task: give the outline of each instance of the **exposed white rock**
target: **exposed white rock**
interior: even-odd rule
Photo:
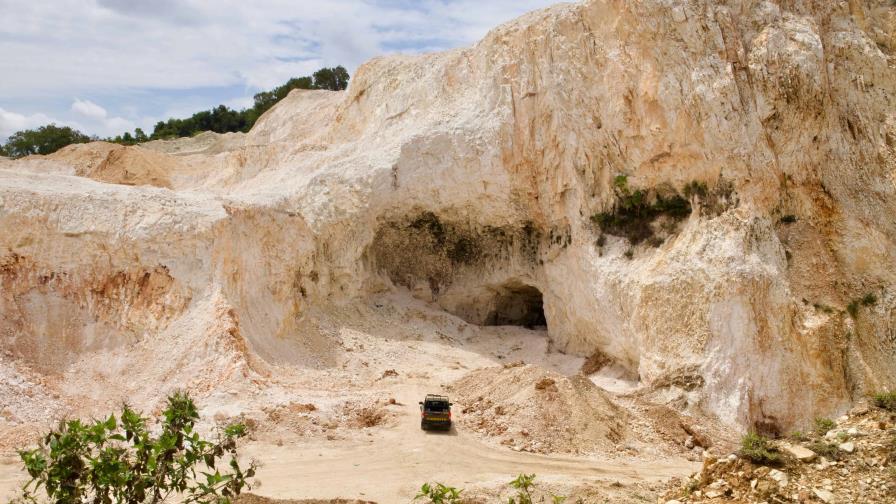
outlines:
[[[845,442],[838,445],[838,448],[843,451],[847,453],[853,453],[855,450],[855,444],[852,442]]]
[[[784,444],[782,447],[784,451],[793,457],[800,461],[805,462],[810,462],[816,458],[816,453],[809,449],[799,445]]]
[[[833,504],[837,502],[836,496],[830,491],[823,489],[814,488],[813,491],[814,495],[824,503]]]
[[[598,350],[646,386],[687,388],[689,402],[731,424],[786,428],[814,417],[840,413],[865,390],[896,386],[893,329],[896,270],[896,93],[892,8],[856,2],[646,1],[591,0],[537,11],[493,30],[472,48],[418,56],[400,55],[374,59],[359,68],[347,92],[297,91],[264,115],[250,133],[120,149],[89,144],[52,156],[0,162],[0,344],[47,370],[85,353],[161,341],[200,341],[205,334],[232,335],[253,362],[306,363],[305,356],[326,344],[312,322],[317,315],[388,290],[405,290],[475,324],[501,320],[542,301],[550,337],[557,348],[586,356]],[[664,242],[629,244],[624,237],[606,236],[602,247],[592,216],[614,209],[620,175],[629,191],[687,195],[693,211],[682,221],[660,218],[651,225]],[[853,320],[845,307],[870,291],[879,299]],[[186,349],[216,358],[213,346],[190,345]],[[166,381],[162,369],[149,380]]]
[[[768,476],[777,483],[779,487],[784,488],[789,484],[789,478],[786,473],[777,469],[773,469],[769,471]]]

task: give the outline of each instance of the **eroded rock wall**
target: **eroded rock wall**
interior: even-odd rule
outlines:
[[[264,362],[326,366],[334,361],[326,337],[313,329],[314,314],[386,290],[405,290],[473,323],[487,323],[510,292],[539,293],[549,336],[557,348],[585,355],[598,352],[674,404],[715,414],[730,423],[778,431],[840,410],[869,390],[896,385],[896,297],[893,290],[896,229],[896,75],[893,58],[896,9],[888,2],[594,0],[537,11],[495,29],[472,48],[427,55],[377,58],[359,68],[347,92],[296,91],[261,118],[251,133],[158,143],[107,157],[100,171],[77,149],[58,157],[0,164],[0,249],[4,263],[2,319],[18,349],[57,337],[63,323],[38,328],[39,304],[59,303],[80,351],[144,340],[159,332],[176,338],[191,316],[227,313],[227,324],[199,324],[242,343],[258,360],[248,367],[264,374]],[[160,188],[124,187],[132,157]]]

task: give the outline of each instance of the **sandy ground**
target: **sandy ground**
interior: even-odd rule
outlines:
[[[337,497],[369,499],[385,503],[410,501],[420,484],[426,481],[438,481],[458,487],[485,486],[505,483],[521,472],[538,474],[539,478],[547,480],[564,480],[580,484],[588,482],[612,482],[659,481],[678,476],[686,476],[699,468],[699,464],[679,459],[673,459],[647,463],[640,461],[623,462],[595,457],[552,456],[518,452],[485,444],[466,431],[457,429],[447,432],[433,432],[420,430],[416,400],[425,394],[425,387],[411,386],[399,389],[396,398],[401,404],[398,423],[393,427],[372,430],[359,438],[343,441],[284,442],[283,446],[267,443],[254,443],[245,451],[246,455],[265,461],[258,475],[261,485],[254,493],[275,498],[328,498]]]
[[[319,498],[360,498],[382,503],[409,502],[423,481],[437,481],[474,491],[499,488],[521,472],[538,474],[539,480],[566,494],[584,486],[615,491],[630,485],[656,496],[667,479],[688,476],[700,467],[693,453],[657,438],[647,420],[628,405],[633,399],[594,389],[614,401],[613,410],[630,415],[624,438],[616,445],[577,454],[577,446],[568,446],[567,453],[528,453],[524,447],[507,444],[507,436],[521,436],[504,425],[505,417],[485,417],[504,426],[500,438],[464,426],[464,404],[454,401],[455,428],[445,434],[420,430],[418,402],[427,393],[444,393],[465,382],[463,378],[484,370],[506,378],[505,372],[520,373],[519,361],[529,364],[533,373],[551,373],[559,379],[577,374],[585,359],[553,351],[545,332],[517,327],[474,327],[416,300],[401,296],[386,298],[332,312],[315,326],[323,346],[320,355],[305,356],[306,362],[323,362],[316,366],[279,363],[266,368],[266,378],[227,383],[198,400],[203,418],[225,421],[238,417],[250,420],[258,427],[243,451],[245,457],[260,460],[259,486],[252,492],[265,497],[288,499]],[[0,453],[0,500],[7,501],[25,479],[11,446]],[[534,401],[531,381],[520,380],[520,408],[528,408]],[[562,426],[575,411],[568,403],[557,402],[554,412]],[[592,382],[606,384],[604,377],[593,375]],[[90,416],[90,408],[79,410],[79,416]]]

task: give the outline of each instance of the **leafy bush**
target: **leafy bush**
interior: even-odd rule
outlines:
[[[847,311],[849,314],[853,319],[857,318],[858,314],[859,303],[856,299],[847,305]]]
[[[750,460],[755,463],[767,465],[778,462],[780,457],[776,450],[770,446],[768,439],[757,433],[753,432],[749,432],[742,437],[740,455]]]
[[[817,454],[831,460],[837,460],[839,456],[840,450],[836,444],[820,441],[816,441],[807,446],[808,448]]]
[[[876,406],[881,408],[892,412],[896,412],[896,390],[893,391],[876,393],[873,397],[873,401]]]
[[[824,435],[831,430],[836,427],[836,423],[832,420],[827,418],[814,418],[815,429],[815,433],[820,436]]]
[[[414,500],[423,499],[427,499],[428,504],[459,504],[461,501],[460,495],[463,490],[447,486],[441,483],[424,483]]]
[[[413,500],[425,499],[428,504],[459,504],[463,501],[460,495],[462,490],[439,483],[425,483]],[[520,474],[508,484],[512,487],[517,490],[517,494],[507,500],[508,504],[533,504],[534,500],[533,493],[535,489],[535,474]],[[566,497],[550,495],[552,504],[560,504],[565,501]],[[538,502],[544,502],[543,496]]]
[[[535,487],[534,481],[536,476],[535,474],[520,474],[508,484],[517,491],[517,496],[508,498],[508,504],[533,504],[533,499],[532,492]],[[551,500],[553,504],[561,504],[566,498],[561,496],[551,495]]]
[[[780,218],[780,222],[784,224],[790,224],[794,223],[798,220],[796,216],[791,214],[786,214],[788,215],[785,215]]]
[[[531,491],[534,485],[535,474],[520,474],[508,484],[518,491],[516,497],[512,497],[508,500],[508,504],[532,504],[532,500]]]
[[[803,432],[799,431],[794,431],[790,434],[789,438],[795,441],[802,442],[806,441],[808,439],[807,437]]]
[[[146,419],[125,405],[118,420],[114,415],[90,424],[75,420],[66,421],[43,437],[36,449],[19,451],[25,470],[32,479],[23,487],[25,501],[37,502],[36,493],[41,487],[49,500],[58,503],[125,503],[162,502],[171,497],[186,503],[226,503],[249,487],[248,480],[254,476],[256,468],[254,461],[245,471],[238,464],[236,442],[247,434],[246,425],[234,424],[219,430],[214,441],[203,440],[194,429],[199,416],[195,404],[187,394],[179,392],[169,396],[156,437],[148,430]],[[222,473],[218,468],[226,456],[229,468]],[[208,472],[201,472],[202,477],[197,477],[197,466],[205,465]]]

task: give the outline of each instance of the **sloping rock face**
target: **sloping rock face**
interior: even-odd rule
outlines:
[[[896,386],[896,70],[896,9],[889,1],[590,1],[537,11],[495,29],[472,48],[436,54],[376,58],[359,68],[347,92],[296,91],[266,114],[248,134],[146,144],[145,149],[107,157],[101,170],[83,170],[75,147],[46,170],[34,158],[0,164],[0,321],[0,345],[37,362],[47,341],[62,342],[72,351],[122,346],[131,341],[176,341],[228,313],[229,329],[221,333],[264,361],[326,366],[307,322],[334,304],[356,303],[384,290],[403,289],[473,323],[535,323],[543,317],[554,345],[571,353],[598,353],[658,390],[686,383],[684,406],[714,414],[727,422],[775,432],[841,410],[869,390]],[[148,187],[117,179],[137,156],[151,168]],[[243,373],[261,372],[257,362]]]

